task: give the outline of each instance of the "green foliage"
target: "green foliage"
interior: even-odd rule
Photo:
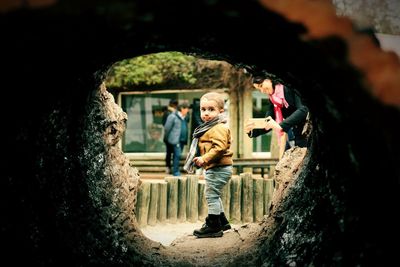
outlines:
[[[163,53],[150,54],[120,61],[114,64],[111,68],[108,76],[106,80],[107,87],[129,88],[139,85],[157,85],[172,82],[177,82],[193,84],[197,81],[194,75],[196,67],[196,58],[192,56],[188,56],[178,52],[161,52]]]

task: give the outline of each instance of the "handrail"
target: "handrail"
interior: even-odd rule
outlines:
[[[279,159],[277,158],[233,158],[233,165],[274,165],[278,163]]]
[[[234,158],[233,161],[233,167],[235,167],[238,169],[238,173],[242,173],[244,167],[259,168],[261,168],[261,176],[264,177],[264,173],[265,173],[264,169],[266,168],[270,169],[270,166],[275,165],[278,163],[279,159],[277,158],[266,158],[262,159],[258,158]]]

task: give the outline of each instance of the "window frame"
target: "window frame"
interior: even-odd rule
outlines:
[[[268,152],[255,152],[253,151],[254,147],[254,142],[260,141],[261,143],[261,135],[260,137],[252,138],[252,157],[255,158],[261,158],[259,159],[266,158],[271,158],[271,154],[270,147]],[[254,95],[256,94],[264,97],[260,98],[256,98],[260,105],[262,105],[262,99],[268,99],[268,96],[262,93],[258,90],[257,89],[253,89],[251,93],[251,103],[253,106]],[[270,134],[274,134],[273,130],[272,132],[271,130]],[[251,115],[254,116],[254,114]],[[260,139],[257,139],[258,138]]]
[[[125,95],[131,95],[164,94],[169,94],[173,93],[177,94],[194,93],[201,93],[203,94],[209,92],[216,92],[228,94],[226,95],[229,102],[230,92],[229,88],[196,88],[194,89],[174,89],[152,90],[140,90],[124,91],[118,92],[117,99],[117,103],[122,109],[122,97]],[[125,152],[123,151],[122,142],[123,138],[122,136],[118,143],[118,146],[129,159],[144,159],[142,158],[151,159],[165,159],[165,152]],[[182,156],[185,157],[187,153],[186,149],[187,150],[190,144],[190,136],[187,147],[186,145],[184,152],[183,150]],[[228,114],[229,112],[229,104],[228,106]]]

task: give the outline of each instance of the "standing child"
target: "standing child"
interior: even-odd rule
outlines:
[[[232,157],[233,153],[230,148],[231,144],[231,135],[230,130],[226,124],[227,121],[224,115],[224,100],[221,94],[212,92],[203,95],[200,100],[200,112],[203,123],[194,130],[193,139],[186,161],[184,168],[188,173],[193,173],[194,164],[205,169],[205,179],[206,183],[205,194],[208,206],[208,215],[202,228],[194,230],[194,235],[198,237],[222,237],[223,231],[231,228],[230,224],[225,216],[221,198],[221,191],[232,175]],[[200,156],[195,157],[197,148]]]

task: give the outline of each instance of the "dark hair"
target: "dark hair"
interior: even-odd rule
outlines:
[[[268,79],[271,80],[272,84],[273,88],[274,87],[278,84],[284,84],[283,80],[279,78],[275,75],[271,73],[266,72],[262,72],[262,73],[257,74],[252,78],[252,82],[256,84],[261,84],[264,80]]]
[[[169,105],[171,106],[175,106],[175,108],[178,104],[178,100],[176,99],[172,99],[169,101]]]
[[[190,108],[189,104],[187,103],[182,103],[178,105],[177,110],[180,111],[185,108]]]
[[[256,76],[252,78],[252,83],[256,84],[260,84],[264,81],[264,77],[260,76]]]

